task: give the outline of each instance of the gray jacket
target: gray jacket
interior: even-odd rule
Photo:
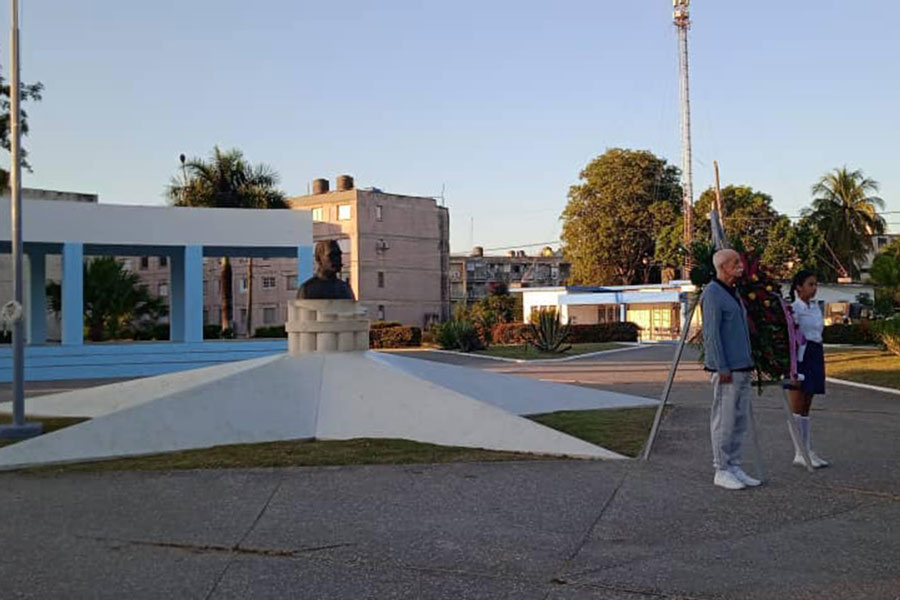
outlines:
[[[753,365],[746,308],[733,296],[716,279],[705,286],[701,297],[704,350],[704,365],[707,370],[721,372],[750,369]]]

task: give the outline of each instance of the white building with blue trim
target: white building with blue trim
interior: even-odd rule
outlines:
[[[523,320],[528,321],[533,313],[542,308],[555,308],[564,324],[592,324],[612,322],[632,322],[641,327],[641,340],[677,340],[688,309],[689,293],[695,291],[695,286],[688,281],[672,281],[665,284],[654,284],[619,286],[583,286],[516,288],[511,289],[511,293],[521,293],[523,301]]]
[[[303,281],[312,275],[312,217],[308,211],[157,207],[30,199],[23,203],[23,235],[26,258],[25,311],[27,337],[26,358],[26,380],[82,377],[130,377],[155,374],[284,351],[285,341],[257,342],[203,341],[203,259],[223,256],[265,258],[288,257],[297,259],[297,280]],[[86,256],[122,256],[166,256],[170,265],[169,305],[170,342],[84,344],[83,262]],[[51,256],[61,256],[61,344],[47,344],[47,261]],[[0,198],[0,251],[10,253],[10,200]],[[11,349],[0,349],[0,381],[8,381],[11,373]]]

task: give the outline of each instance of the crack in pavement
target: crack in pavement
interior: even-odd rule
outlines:
[[[285,475],[282,475],[278,480],[253,522],[244,534],[233,547],[240,548],[259,522],[266,511],[275,495],[280,489],[285,479]],[[218,576],[213,583],[209,591],[205,596],[205,600],[209,600],[221,582],[234,561],[235,554],[232,555]]]
[[[286,550],[246,547],[238,545],[234,546],[211,544],[197,544],[144,540],[136,540],[99,536],[74,536],[78,538],[102,542],[111,542],[124,545],[143,547],[150,547],[180,550],[198,554],[214,553],[251,555],[288,558],[301,557],[309,553],[356,545],[355,543],[339,543],[308,547],[292,550]]]
[[[663,556],[673,555],[682,550],[696,550],[700,543],[724,543],[732,544],[750,538],[767,536],[771,534],[781,532],[785,530],[836,517],[873,506],[871,503],[864,503],[849,508],[841,509],[804,519],[775,524],[769,528],[735,537],[708,538],[700,541],[694,540],[689,541],[684,544],[677,544],[659,551],[606,565],[601,567],[574,572],[569,574],[571,578],[599,574],[605,571],[644,561],[653,560]]]

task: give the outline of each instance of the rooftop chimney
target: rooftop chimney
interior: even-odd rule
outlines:
[[[344,174],[337,177],[336,184],[336,191],[346,191],[354,189],[354,181],[352,176]]]
[[[327,193],[329,190],[329,181],[326,179],[321,178],[313,180],[312,191],[313,195],[318,195]]]

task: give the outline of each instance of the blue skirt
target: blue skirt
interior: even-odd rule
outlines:
[[[801,387],[802,391],[808,394],[825,394],[825,373],[824,350],[822,343],[807,341],[803,359],[798,366],[798,372],[804,375],[804,379],[801,383]]]

